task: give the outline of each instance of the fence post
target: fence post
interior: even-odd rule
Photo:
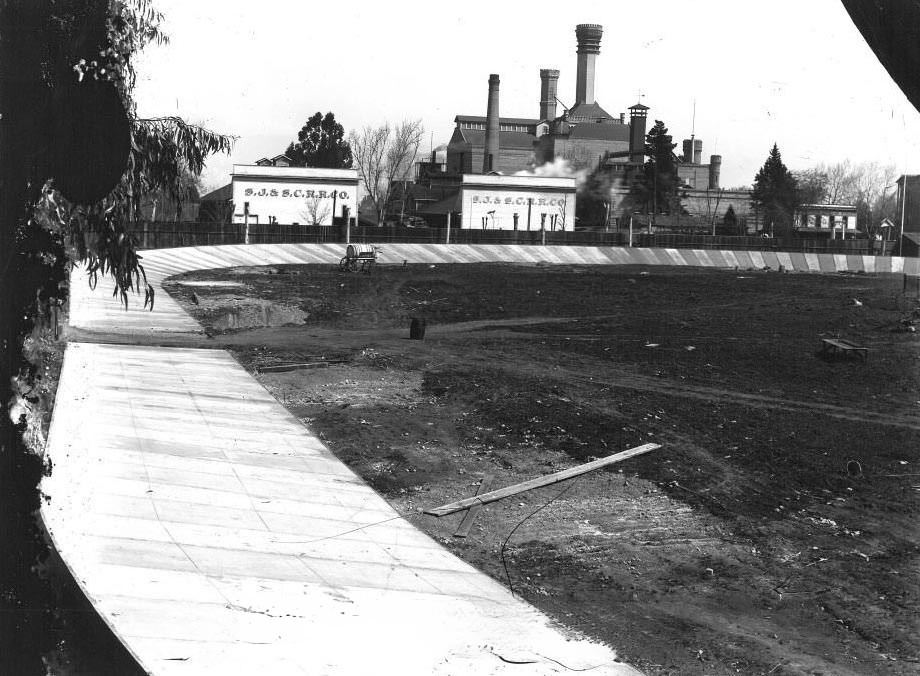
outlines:
[[[249,213],[249,202],[244,202],[244,244],[250,244]]]

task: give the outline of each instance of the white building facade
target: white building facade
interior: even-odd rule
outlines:
[[[267,223],[313,225],[333,225],[333,217],[340,218],[346,213],[353,217],[357,212],[358,175],[354,169],[326,169],[280,166],[248,165],[234,165],[231,179],[234,223],[243,223],[248,209],[249,223]]]
[[[519,176],[463,174],[461,186],[461,228],[489,230],[573,231],[575,223],[576,186],[574,178],[525,175]]]
[[[804,204],[799,206],[794,214],[794,228],[798,233],[827,236],[831,239],[845,239],[855,237],[857,221],[857,207],[853,205],[811,204]]]

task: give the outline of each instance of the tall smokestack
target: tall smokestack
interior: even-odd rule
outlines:
[[[540,120],[555,120],[556,114],[557,84],[560,72],[559,70],[551,69],[540,69],[541,87]]]
[[[600,42],[603,30],[601,25],[591,24],[581,24],[576,26],[577,52],[576,104],[591,104],[595,102],[595,94],[594,90],[596,58],[600,51]]]
[[[709,173],[709,190],[718,190],[720,187],[720,171],[722,159],[721,155],[712,155],[710,158]]]
[[[483,160],[483,174],[496,170],[499,152],[499,133],[500,129],[499,114],[499,74],[491,74],[489,78],[489,89],[487,107],[487,114]]]

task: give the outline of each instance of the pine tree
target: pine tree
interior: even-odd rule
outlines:
[[[722,229],[724,234],[729,235],[738,235],[738,221],[736,213],[732,205],[729,205],[722,219]]]
[[[324,116],[317,111],[304,125],[298,134],[298,142],[289,144],[285,153],[293,160],[293,166],[323,168],[351,168],[353,160],[352,150],[345,136],[345,131],[342,125],[336,121],[333,113],[329,112]]]
[[[645,147],[646,162],[641,172],[637,175],[631,190],[630,200],[634,206],[651,213],[675,213],[680,209],[679,182],[676,166],[676,158],[673,151],[676,146],[664,123],[656,119],[655,124],[646,136]]]
[[[798,203],[797,181],[782,161],[781,154],[775,143],[766,161],[755,177],[751,198],[751,202],[762,218],[762,229],[772,235],[781,236],[791,232],[793,215]]]

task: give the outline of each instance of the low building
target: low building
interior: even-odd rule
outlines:
[[[271,164],[257,165],[234,165],[229,190],[225,187],[214,192],[223,195],[229,194],[232,206],[232,223],[243,223],[248,213],[249,222],[310,225],[333,225],[333,218],[341,218],[346,212],[352,215],[356,214],[358,179],[357,172],[350,169],[326,169],[295,167]]]
[[[913,256],[918,255],[920,248],[920,175],[903,175],[897,179],[898,190],[897,209],[899,228],[899,247],[895,250],[904,255]]]
[[[466,174],[461,177],[460,206],[462,213],[460,228],[468,229],[499,230],[527,230],[570,231],[574,230],[576,193],[575,179],[527,175],[517,176]]]
[[[793,227],[798,234],[822,238],[837,239],[844,239],[856,237],[857,208],[855,205],[812,204],[803,204],[798,207],[793,217]]]

